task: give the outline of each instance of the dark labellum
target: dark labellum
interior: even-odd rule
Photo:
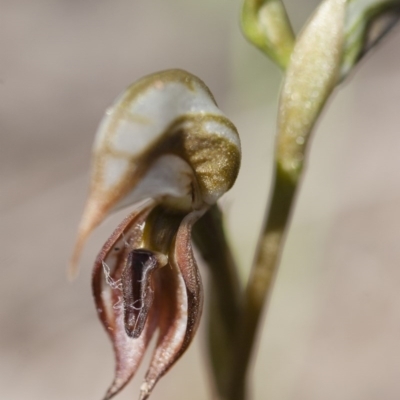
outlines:
[[[124,319],[125,329],[128,336],[134,338],[138,338],[142,333],[147,317],[150,308],[153,302],[154,296],[154,291],[151,278],[153,272],[158,266],[157,258],[153,252],[145,249],[137,249],[130,252],[127,258],[126,264],[122,273],[122,287],[124,311]]]

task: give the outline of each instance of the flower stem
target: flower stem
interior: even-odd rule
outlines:
[[[323,0],[303,30],[294,41],[289,22],[281,0],[244,0],[242,23],[245,36],[283,69],[285,74],[280,100],[278,122],[278,135],[274,176],[270,203],[268,207],[264,227],[260,237],[249,281],[244,294],[242,311],[237,323],[236,341],[234,347],[235,353],[231,370],[228,400],[245,400],[247,393],[247,379],[251,357],[254,349],[257,330],[264,305],[269,298],[273,281],[281,256],[294,204],[296,192],[304,172],[303,168],[306,157],[306,149],[310,135],[321,112],[334,89],[353,68],[364,54],[384,36],[400,18],[400,0],[373,0],[366,2],[362,0]],[[272,40],[278,31],[284,32],[286,39],[282,42]]]
[[[239,314],[240,284],[236,266],[223,229],[222,213],[215,204],[195,225],[193,231],[193,239],[204,260],[208,264],[210,275],[210,289],[208,309],[208,338],[209,354],[218,398],[225,399],[229,390],[229,372],[232,364],[234,351],[234,333],[236,329]]]
[[[238,326],[238,331],[234,364],[234,368],[231,374],[229,400],[242,400],[246,398],[246,381],[250,359],[254,347],[257,330],[264,305],[270,293],[271,285],[277,269],[284,242],[285,233],[287,229],[294,201],[297,185],[277,164],[272,188],[272,195],[266,222],[257,248],[255,260],[245,293],[243,311]]]

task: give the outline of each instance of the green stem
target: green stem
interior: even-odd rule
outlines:
[[[271,201],[266,222],[258,246],[254,264],[245,293],[243,311],[239,322],[235,356],[230,384],[229,400],[242,400],[246,398],[247,391],[246,384],[248,369],[255,343],[257,330],[264,305],[270,293],[271,285],[277,269],[284,242],[285,233],[287,229],[295,196],[297,184],[280,168],[278,163],[275,173]]]
[[[208,340],[209,352],[218,398],[225,399],[229,390],[229,372],[232,364],[234,351],[234,333],[236,329],[239,313],[240,285],[236,266],[225,235],[223,227],[222,214],[219,208],[215,205],[194,225],[193,236],[194,241],[210,271],[210,286],[209,303]]]
[[[342,78],[352,69],[362,55],[393,27],[399,18],[400,0],[377,2],[377,8],[372,7],[370,3],[360,1],[358,7],[351,8],[347,3],[322,2],[300,35],[292,52],[293,44],[290,33],[290,27],[281,0],[245,0],[242,16],[242,24],[245,36],[284,69],[288,68],[282,92],[279,110],[278,138],[274,179],[272,189],[272,196],[247,287],[244,296],[242,312],[238,320],[234,359],[230,377],[230,389],[227,400],[245,400],[247,393],[247,379],[251,357],[254,352],[257,330],[263,308],[270,294],[273,280],[279,263],[294,203],[296,191],[302,176],[306,146],[313,127],[332,91],[339,82],[338,73],[341,67]],[[388,19],[381,20],[378,32],[369,32],[373,19],[378,17],[377,10],[382,17],[384,11],[391,12]],[[271,40],[279,30],[286,33],[287,37],[282,44]],[[344,29],[343,41],[340,35],[332,36],[331,32],[336,29]],[[354,19],[357,30],[350,24]],[[325,18],[328,9],[330,18]],[[347,17],[348,21],[342,25]]]

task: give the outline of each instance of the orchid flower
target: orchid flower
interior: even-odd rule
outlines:
[[[116,360],[115,378],[104,399],[110,399],[124,387],[136,372],[151,338],[158,331],[156,347],[141,388],[140,399],[147,399],[157,382],[187,349],[197,329],[202,311],[203,297],[202,283],[192,249],[191,232],[193,224],[234,184],[240,165],[240,142],[236,128],[219,110],[210,91],[200,79],[182,70],[168,70],[142,78],[127,89],[106,113],[100,125],[94,144],[91,189],[83,215],[71,264],[71,272],[75,274],[77,262],[85,240],[95,227],[111,212],[125,206],[136,204],[135,209],[117,228],[104,245],[94,264],[92,287],[98,315],[113,344]]]

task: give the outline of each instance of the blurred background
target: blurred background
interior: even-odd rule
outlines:
[[[0,0],[0,227],[2,276],[0,280],[0,398],[7,400],[101,399],[113,376],[114,364],[111,346],[95,314],[90,288],[91,266],[99,248],[127,211],[109,218],[90,238],[81,261],[81,276],[71,284],[66,280],[66,268],[87,192],[91,144],[103,112],[125,87],[145,74],[177,66],[198,75],[210,87],[219,104],[240,130],[244,160],[236,186],[220,201],[226,211],[228,232],[245,281],[248,273],[267,198],[271,172],[277,102],[282,75],[272,63],[243,39],[239,29],[240,0]],[[396,400],[400,398],[400,245],[400,113],[400,29],[396,30],[358,67],[352,77],[335,93],[315,132],[306,173],[289,234],[254,363],[252,396],[256,400]],[[197,339],[178,364],[157,386],[153,399],[210,399],[203,321]],[[287,8],[297,32],[319,2],[315,0],[286,0]],[[131,384],[117,397],[121,400],[136,398],[145,368],[141,369]]]

